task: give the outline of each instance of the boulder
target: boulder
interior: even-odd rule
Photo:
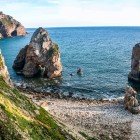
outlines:
[[[133,47],[131,61],[131,71],[128,76],[128,79],[135,82],[140,82],[140,43],[137,44]]]
[[[136,114],[140,113],[140,108],[137,98],[137,93],[133,88],[128,86],[125,91],[124,103],[125,109],[131,112],[131,113]]]
[[[24,27],[21,23],[17,21],[12,17],[8,15],[6,15],[1,12],[0,13],[0,39],[3,38],[17,36],[22,36],[26,35],[26,31]]]
[[[45,76],[49,78],[53,78],[56,77],[61,76],[62,68],[62,64],[61,64],[59,48],[57,44],[52,42],[52,41],[47,31],[44,29],[40,27],[34,33],[28,46],[27,44],[23,49],[21,49],[14,62],[13,67],[16,71],[21,71],[24,76],[27,77],[34,77],[37,75],[41,75]]]

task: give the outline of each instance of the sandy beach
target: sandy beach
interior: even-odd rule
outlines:
[[[45,109],[58,121],[63,124],[64,124],[65,129],[75,136],[78,140],[87,140],[85,139],[92,140],[96,139],[99,140],[139,140],[140,138],[140,127],[139,129],[140,121],[140,115],[134,115],[124,109],[123,100],[123,99],[112,101],[95,101],[97,100],[92,101],[84,100],[64,99],[60,99],[49,97],[39,99],[31,94],[28,94],[28,97],[32,99],[35,103],[41,106]]]

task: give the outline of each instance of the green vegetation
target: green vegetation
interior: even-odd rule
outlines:
[[[2,54],[0,54],[0,69],[2,69],[4,67],[2,58]]]
[[[11,21],[7,18],[4,18],[0,19],[0,20],[4,26],[12,26],[13,25]]]
[[[67,137],[73,140],[74,138],[70,136],[67,132],[61,129],[59,125],[57,125],[56,121],[52,118],[48,112],[47,112],[42,108],[36,105],[30,100],[15,88],[11,88],[10,86],[6,84],[2,77],[0,75],[0,140],[22,140],[26,139],[31,140],[65,140],[68,138]]]
[[[99,140],[97,138],[91,137],[84,133],[85,132],[80,132],[78,133],[82,135],[82,136],[88,140]]]
[[[48,56],[51,57],[55,55],[58,55],[59,51],[59,48],[57,44],[55,42],[52,47],[50,49],[48,53]]]

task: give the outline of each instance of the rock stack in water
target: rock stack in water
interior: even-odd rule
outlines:
[[[125,93],[124,101],[125,109],[126,109],[131,112],[131,113],[136,114],[140,113],[140,108],[137,98],[137,92],[131,87],[127,87]]]
[[[5,64],[4,57],[3,57],[0,49],[0,75],[3,79],[9,86],[13,86],[13,85],[10,78],[9,73],[7,69],[7,66]]]
[[[133,48],[131,60],[131,71],[128,76],[128,79],[135,82],[140,82],[140,43],[138,44],[136,44]]]
[[[3,38],[15,36],[24,36],[26,33],[26,31],[23,25],[19,22],[14,19],[12,19],[14,18],[8,15],[6,15],[1,12],[0,13],[0,39]]]
[[[57,44],[53,43],[46,30],[40,27],[34,33],[28,46],[27,44],[23,49],[21,49],[14,62],[13,67],[15,70],[19,72],[19,71],[26,77],[33,77],[37,75],[41,75],[45,76],[49,78],[53,78],[56,77],[61,76],[62,69],[62,65],[61,65],[59,48]]]

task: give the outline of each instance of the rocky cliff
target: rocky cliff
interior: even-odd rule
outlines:
[[[131,61],[131,71],[128,76],[129,80],[134,80],[132,81],[140,82],[140,43],[137,44],[133,47]]]
[[[2,76],[2,77],[6,83],[10,85],[11,87],[13,85],[10,78],[9,73],[7,69],[7,66],[5,64],[4,58],[1,53],[1,49],[0,51],[0,76]]]
[[[40,74],[40,75],[45,76],[49,78],[53,78],[56,77],[61,76],[62,69],[62,65],[61,65],[59,48],[57,44],[53,43],[47,31],[44,29],[40,27],[34,33],[28,46],[27,44],[23,49],[21,49],[14,62],[13,67],[16,70],[22,72],[23,75],[27,77],[33,77]]]
[[[17,21],[12,17],[8,15],[6,15],[1,12],[0,13],[0,39],[3,38],[15,36],[24,36],[26,33],[26,31],[24,27],[21,23]]]
[[[4,61],[4,57],[3,59],[2,54],[0,54],[0,140],[68,140],[75,140],[75,138],[74,138],[66,132],[65,128],[62,129],[61,125],[53,119],[51,115],[42,108],[33,103],[33,102],[22,93],[18,90],[10,85],[10,78],[6,67]]]

